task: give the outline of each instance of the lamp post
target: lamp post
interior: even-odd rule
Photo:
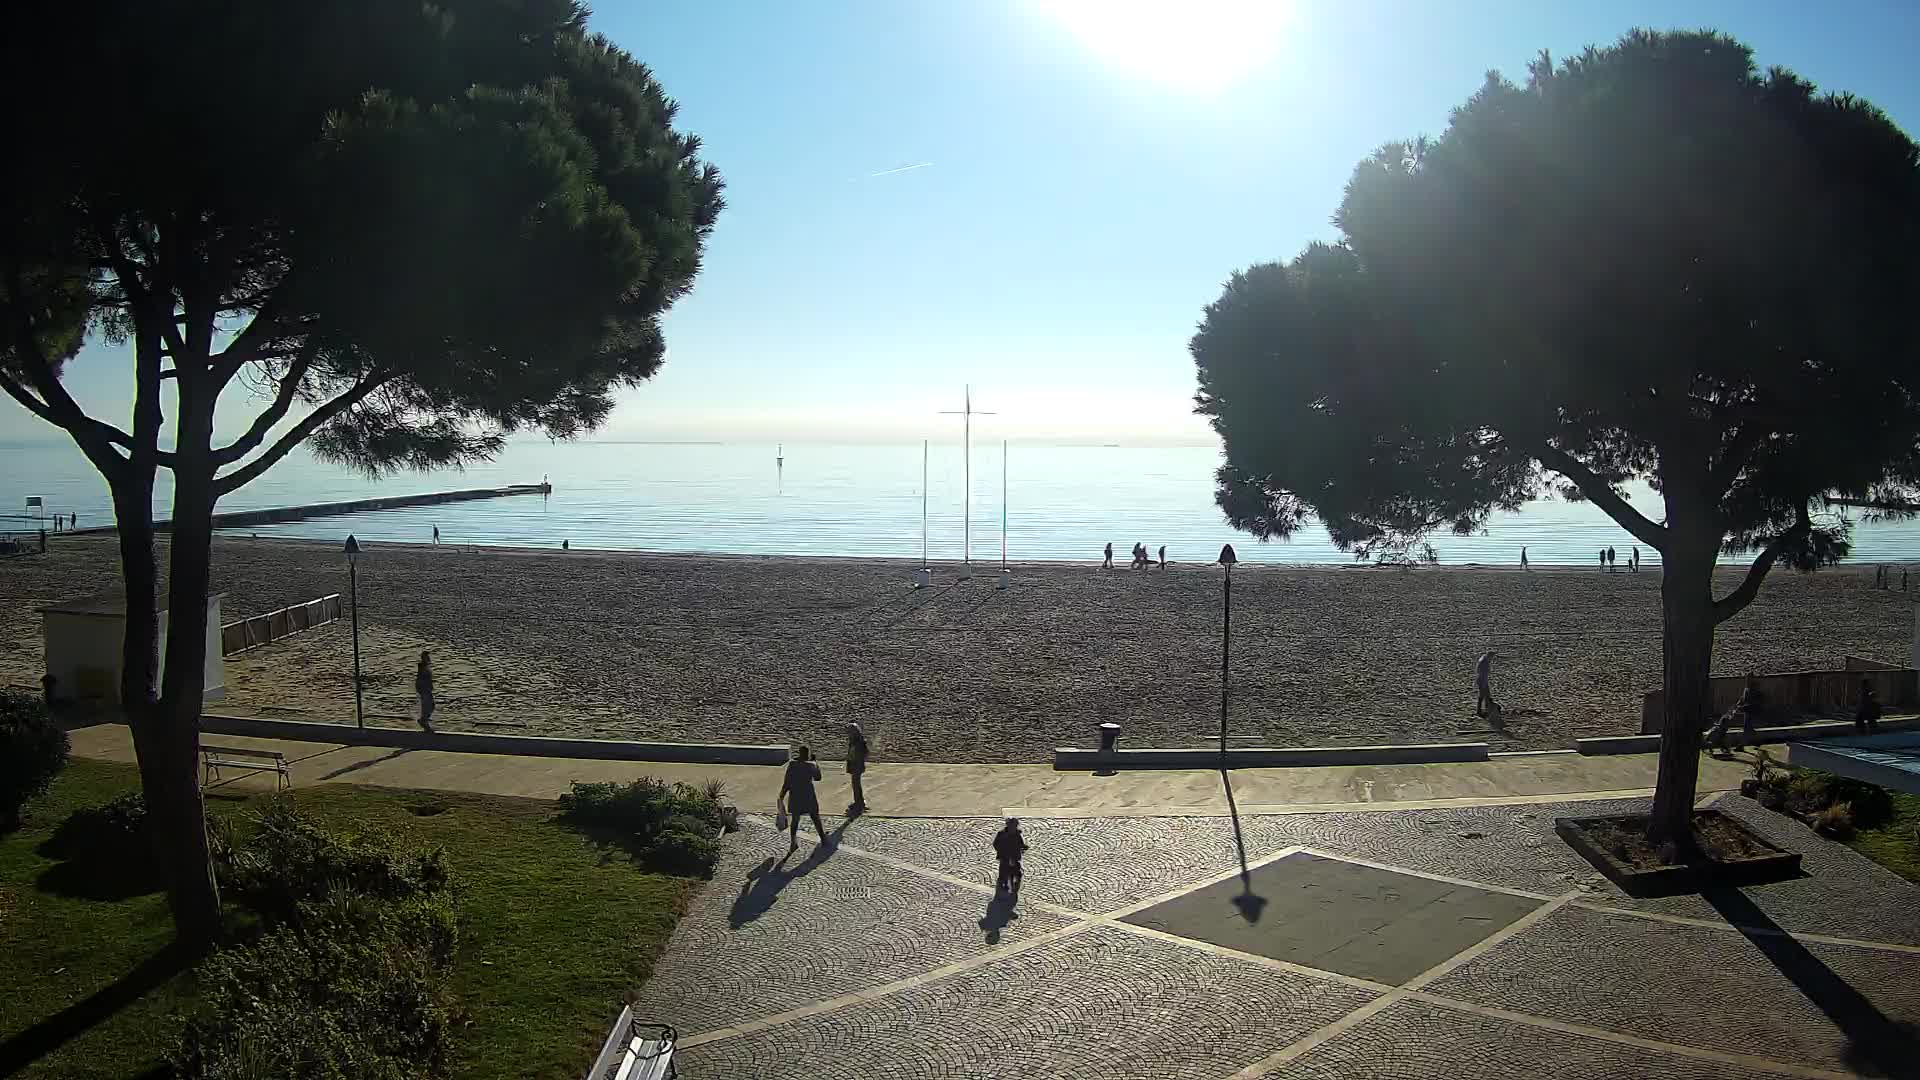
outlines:
[[[357,616],[357,558],[361,550],[354,535],[350,534],[345,543],[344,550],[349,563],[351,628],[354,666],[353,674],[357,728],[364,729],[363,695],[361,671],[359,634]]]
[[[1226,750],[1229,685],[1229,674],[1231,597],[1231,572],[1237,561],[1237,556],[1231,544],[1225,544],[1217,561],[1226,569],[1223,580],[1223,616],[1221,705],[1220,724],[1220,749],[1224,768]]]

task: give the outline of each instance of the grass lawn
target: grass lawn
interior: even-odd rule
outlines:
[[[530,800],[333,785],[296,791],[295,800],[304,815],[340,833],[384,829],[410,847],[444,846],[461,892],[462,940],[453,986],[465,1013],[451,1072],[456,1077],[577,1077],[598,1047],[626,992],[643,982],[697,881],[640,872],[622,854],[609,858],[570,828],[553,821],[553,804]],[[24,829],[0,839],[0,1072],[1,1077],[22,1069],[43,1078],[162,1076],[175,1014],[191,1007],[194,981],[163,949],[172,932],[161,893],[122,896],[39,849],[69,813],[139,787],[133,767],[74,759],[45,798],[28,805]],[[258,797],[213,794],[208,811],[238,819]]]
[[[1920,795],[1893,793],[1895,818],[1880,829],[1858,831],[1847,843],[1855,850],[1910,880],[1920,883]]]

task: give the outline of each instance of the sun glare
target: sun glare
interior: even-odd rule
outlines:
[[[1032,0],[1039,9],[1073,35],[1086,48],[1116,68],[1182,88],[1206,91],[1219,90],[1259,66],[1276,52],[1292,5],[1286,0]]]

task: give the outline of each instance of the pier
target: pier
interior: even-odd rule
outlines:
[[[339,502],[217,513],[212,517],[215,529],[280,523],[305,519],[363,512],[515,496],[551,494],[551,484],[524,484],[503,487],[470,489],[362,499]],[[156,528],[167,529],[171,520],[155,522]]]

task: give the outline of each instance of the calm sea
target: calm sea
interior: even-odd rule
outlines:
[[[689,553],[776,554],[919,558],[922,550],[922,448],[918,445],[786,445],[779,465],[774,444],[515,443],[496,461],[467,469],[370,481],[297,452],[220,506],[228,511],[550,480],[554,493],[347,515],[235,531],[336,541],[353,532],[363,541],[428,542],[436,525],[447,543],[615,549]],[[1283,542],[1261,544],[1228,528],[1212,501],[1215,448],[1013,445],[1004,455],[998,444],[974,446],[970,544],[975,560],[998,561],[1004,542],[1009,559],[1098,561],[1102,544],[1112,542],[1121,561],[1136,540],[1181,562],[1213,561],[1222,543],[1233,542],[1243,561],[1302,563],[1350,563],[1316,527]],[[1516,564],[1523,544],[1535,564],[1594,564],[1599,549],[1612,544],[1623,561],[1634,540],[1590,504],[1549,500],[1497,517],[1479,536],[1438,536],[1432,542],[1443,564]],[[0,442],[0,527],[21,528],[26,496],[41,496],[49,513],[79,513],[81,526],[111,522],[105,486],[75,450],[65,444]],[[958,560],[963,552],[963,454],[957,445],[935,445],[930,450],[925,487],[926,551],[935,560]],[[1920,523],[1860,523],[1854,537],[1858,561],[1920,560]],[[1641,487],[1632,501],[1657,517],[1657,499]],[[158,517],[169,515],[165,489],[155,501]]]

